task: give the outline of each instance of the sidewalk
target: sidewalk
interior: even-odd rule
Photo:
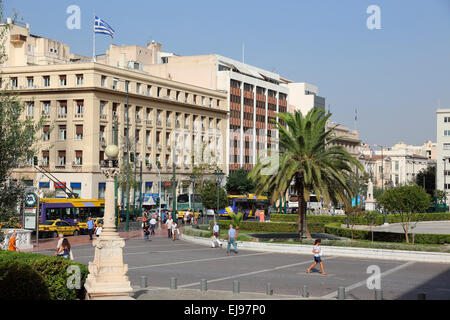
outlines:
[[[56,247],[58,240],[57,238],[39,238],[39,246],[36,246],[35,238],[32,242],[34,247],[35,248],[27,250],[22,250],[22,252],[29,252],[40,251],[50,249],[56,249]],[[72,247],[82,246],[83,245],[90,244],[93,242],[89,239],[89,235],[81,235],[76,237],[70,236],[66,236],[70,243]],[[134,230],[136,231],[123,232],[119,232],[120,237],[126,240],[134,238],[143,238],[143,230]],[[155,230],[155,236],[163,236],[163,235],[167,236],[167,231],[163,225],[162,228]],[[95,236],[92,237],[95,238]]]

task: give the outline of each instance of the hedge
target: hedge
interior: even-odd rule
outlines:
[[[308,223],[311,222],[323,223],[327,224],[330,223],[334,223],[347,224],[347,216],[337,216],[315,215],[308,215],[307,218]],[[418,221],[443,221],[450,220],[450,213],[418,213]],[[298,222],[298,214],[272,214],[270,217],[271,221],[278,222]],[[387,223],[401,223],[401,216],[398,214],[387,214]],[[356,219],[355,225],[367,225],[367,220],[363,217]],[[380,225],[384,224],[384,215],[380,214],[376,221],[376,225]]]
[[[49,291],[43,278],[40,274],[29,265],[12,260],[0,261],[0,300],[49,300],[50,296]]]
[[[450,243],[450,235],[436,234],[414,234],[415,243],[420,244],[446,244]],[[401,233],[373,231],[374,241],[387,242],[405,242],[405,234]],[[352,229],[342,228],[339,224],[333,223],[335,224],[329,224],[325,226],[325,231],[326,233],[348,238],[352,237]],[[353,229],[353,239],[372,240],[372,232],[369,230],[365,230]],[[409,239],[412,240],[412,234],[409,234]]]
[[[261,232],[284,233],[298,233],[298,223],[288,222],[264,222],[264,223],[252,221],[243,221],[240,225],[240,230],[243,231]],[[308,231],[315,233],[321,233],[325,232],[325,224],[320,222],[308,222]],[[218,222],[220,229],[225,230],[229,229],[230,221],[220,221]],[[213,222],[211,222],[211,230],[212,228]]]
[[[0,261],[12,261],[24,265],[29,266],[37,272],[42,278],[45,284],[48,289],[51,300],[67,300],[84,299],[85,295],[84,286],[88,273],[88,269],[86,265],[72,262],[73,261],[59,257],[55,257],[33,253],[28,253],[4,251],[0,251]],[[67,289],[67,279],[72,275],[67,272],[68,267],[73,265],[79,267],[81,275],[80,289]]]

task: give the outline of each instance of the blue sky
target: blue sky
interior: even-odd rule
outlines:
[[[393,145],[400,140],[410,144],[422,144],[427,140],[436,141],[436,111],[439,100],[441,108],[450,108],[450,0],[284,0],[275,1],[259,0],[229,0],[225,2],[200,0],[185,1],[99,0],[92,1],[78,0],[6,0],[5,5],[6,15],[11,15],[14,8],[25,23],[30,23],[32,33],[68,43],[74,53],[92,56],[92,24],[94,14],[103,18],[117,31],[113,43],[143,45],[152,40],[162,43],[164,51],[187,55],[216,53],[238,60],[242,60],[242,44],[245,43],[245,62],[275,72],[294,81],[311,83],[319,87],[319,94],[326,97],[335,121],[354,128],[355,109],[358,110],[357,128],[361,139],[371,144]],[[78,5],[81,10],[81,30],[69,30],[66,26],[67,15],[66,10],[69,5]],[[369,5],[378,5],[381,10],[381,30],[369,30],[365,24],[369,16],[366,12]],[[104,52],[111,42],[106,37],[97,36],[97,54]]]

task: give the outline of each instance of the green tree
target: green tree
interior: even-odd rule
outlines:
[[[226,184],[225,188],[229,194],[240,195],[251,193],[253,193],[255,189],[255,185],[253,181],[248,177],[249,171],[245,170],[242,168],[228,175]]]
[[[230,216],[232,222],[231,223],[235,228],[235,229],[239,230],[241,222],[243,221],[243,213],[239,213],[235,214],[236,213],[231,213]]]
[[[376,224],[377,216],[378,218],[379,214],[377,211],[365,211],[364,213],[364,217],[367,223],[367,224],[370,228],[371,233],[371,237],[372,243],[374,240],[374,235],[373,228]]]
[[[5,80],[6,86],[0,93],[0,220],[4,221],[17,214],[17,204],[23,199],[24,191],[24,187],[21,182],[13,179],[12,175],[12,171],[23,166],[27,160],[32,159],[37,154],[39,137],[38,133],[42,130],[44,119],[42,116],[36,123],[33,119],[24,118],[25,105],[20,99],[17,93],[9,89],[9,85]],[[2,64],[6,56],[5,55],[4,43],[8,32],[11,26],[6,23],[0,27],[0,64]],[[0,0],[0,20],[3,20],[3,4]]]
[[[354,235],[353,230],[354,230],[354,226],[356,223],[363,215],[364,214],[361,208],[348,205],[345,211],[345,213],[348,217],[349,220],[348,220],[351,226],[351,234],[352,240],[354,239]]]
[[[408,234],[415,225],[417,223],[418,213],[425,211],[429,206],[431,198],[422,187],[415,185],[409,185],[393,188],[385,191],[384,195],[377,199],[379,203],[384,209],[391,213],[399,213],[401,221],[400,222],[405,234],[405,239],[408,244],[409,242],[409,238]]]
[[[422,169],[416,176],[416,181],[415,179],[416,184],[424,188],[428,194],[432,197],[434,196],[435,189],[436,185],[435,183],[436,175],[436,167],[434,166],[429,166],[425,169]]]
[[[318,199],[322,198],[325,203],[332,203],[336,206],[340,203],[348,203],[353,195],[353,191],[347,182],[355,167],[363,170],[362,165],[346,151],[344,147],[333,145],[340,137],[335,135],[335,128],[327,129],[326,124],[332,114],[325,114],[325,110],[320,108],[314,108],[304,117],[301,112],[278,114],[285,125],[279,122],[275,124],[279,132],[279,150],[269,150],[268,156],[260,159],[248,176],[256,183],[256,193],[259,195],[268,190],[272,190],[271,195],[271,203],[275,202],[277,198],[285,193],[293,182],[298,195],[300,242],[303,237],[303,225],[306,230],[306,206],[311,194],[315,194]]]
[[[211,180],[207,180],[201,192],[201,197],[203,206],[208,209],[217,209],[217,182]],[[219,187],[219,209],[224,209],[228,205],[228,201],[227,194],[224,188]]]

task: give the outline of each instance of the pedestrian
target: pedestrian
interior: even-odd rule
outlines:
[[[143,223],[142,226],[143,224],[144,239],[145,241],[149,241],[149,233],[150,235],[149,228],[149,221],[147,216],[145,215],[143,219]]]
[[[219,227],[216,221],[213,228],[213,234],[211,240],[211,247],[215,248],[216,247],[222,247],[223,243],[219,240]]]
[[[176,222],[174,221],[172,224],[172,230],[171,228],[172,236],[172,240],[175,241],[176,233],[177,231],[179,235],[179,230],[176,228],[178,227]]]
[[[317,265],[318,262],[320,265],[322,275],[326,275],[326,274],[323,267],[323,263],[321,258],[322,254],[322,250],[320,246],[321,242],[321,239],[316,239],[315,242],[312,252],[314,253],[314,262],[306,271],[306,273],[310,274],[311,269]]]
[[[94,232],[95,224],[91,217],[89,217],[87,223],[88,229],[88,233],[91,241],[92,240],[93,240],[92,236]]]
[[[61,233],[59,233],[58,236],[58,242],[56,248],[55,255],[58,255],[58,253],[60,250],[62,246],[62,243],[64,239],[64,235]]]
[[[71,247],[69,242],[68,239],[64,238],[62,242],[61,248],[59,250],[57,255],[58,257],[62,257],[66,259],[73,259],[71,256]]]
[[[168,238],[171,238],[172,236],[172,226],[174,222],[172,219],[173,218],[169,215],[167,220],[166,223],[166,227],[168,231]]]
[[[103,227],[102,229],[102,224],[99,224],[98,228],[97,226],[95,233],[97,238],[98,237],[101,235],[102,231]]]
[[[9,246],[8,251],[18,251],[20,252],[19,248],[16,245],[17,232],[13,232],[13,233],[9,241]]]
[[[151,235],[155,235],[156,219],[152,216],[151,220],[150,221]]]
[[[232,224],[230,224],[229,227],[228,235],[228,239],[227,254],[230,254],[231,250],[231,245],[233,245],[234,249],[234,253],[236,253],[237,255],[238,251],[236,241],[236,230],[234,229]]]
[[[187,223],[187,213],[185,212],[183,216],[183,224],[186,225]]]

